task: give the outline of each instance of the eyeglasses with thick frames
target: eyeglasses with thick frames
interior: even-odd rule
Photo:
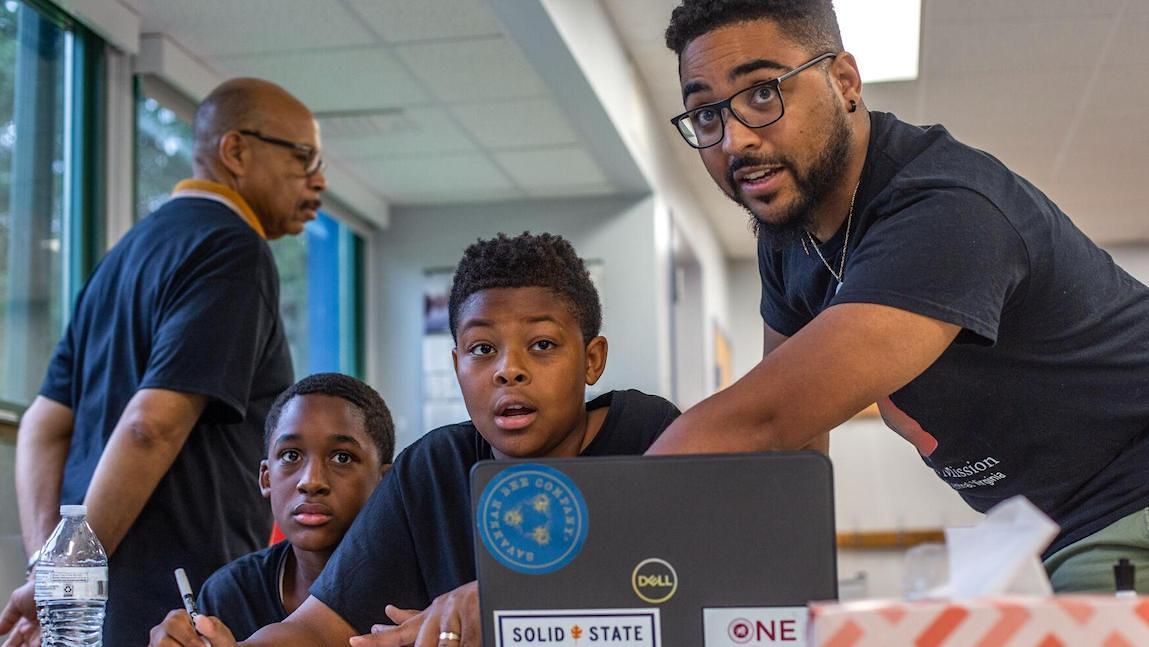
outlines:
[[[294,150],[301,156],[305,175],[310,177],[324,169],[325,163],[320,154],[320,150],[307,144],[300,143],[264,135],[258,131],[246,129],[242,129],[237,132],[243,135],[250,136],[270,144]]]
[[[748,128],[761,128],[772,124],[781,119],[784,113],[784,105],[780,86],[783,81],[825,60],[835,58],[838,54],[827,51],[773,79],[753,85],[736,93],[725,100],[691,109],[671,119],[681,136],[693,147],[699,149],[710,147],[720,142],[724,138],[725,121],[722,114],[724,109],[728,109],[731,115]]]

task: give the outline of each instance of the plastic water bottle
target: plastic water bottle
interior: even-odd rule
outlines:
[[[61,520],[43,547],[35,572],[35,598],[37,613],[42,629],[42,647],[102,647],[102,631],[108,587],[108,562],[106,553],[86,519],[86,507],[82,505],[64,505],[60,507]]]

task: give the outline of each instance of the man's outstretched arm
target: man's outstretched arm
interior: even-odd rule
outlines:
[[[801,449],[867,406],[897,390],[927,369],[948,348],[960,330],[958,326],[889,306],[860,303],[846,303],[830,307],[794,335],[771,349],[757,366],[737,382],[685,412],[662,435],[647,453],[655,454],[710,453]]]

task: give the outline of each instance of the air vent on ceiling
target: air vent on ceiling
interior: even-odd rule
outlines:
[[[403,108],[396,107],[370,110],[324,111],[314,113],[320,122],[324,136],[334,138],[352,136],[384,135],[399,132],[410,132],[417,128]]]

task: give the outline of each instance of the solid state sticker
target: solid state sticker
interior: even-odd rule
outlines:
[[[589,645],[609,645],[613,647],[659,647],[661,643],[659,609],[581,609],[577,610],[544,610],[494,611],[495,647],[522,647],[534,645],[544,645],[548,647],[585,647]]]
[[[589,522],[587,506],[580,490],[564,473],[547,466],[527,463],[509,467],[499,472],[487,485],[480,496],[475,517],[477,530],[484,546],[497,561],[509,569],[526,574],[545,574],[563,568],[579,554],[588,534]]]
[[[704,608],[704,647],[748,647],[769,646],[806,647],[808,610],[805,606],[790,607]]]

